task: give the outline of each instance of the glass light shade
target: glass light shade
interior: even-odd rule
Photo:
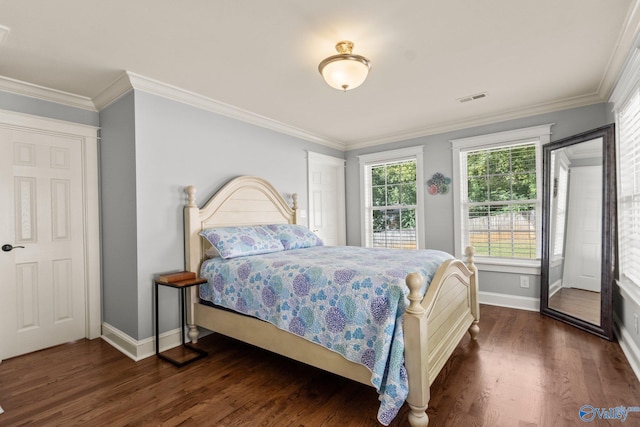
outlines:
[[[344,91],[353,89],[361,85],[367,77],[370,66],[369,61],[364,57],[357,55],[336,55],[326,59],[320,65],[320,71],[327,83],[333,88]]]

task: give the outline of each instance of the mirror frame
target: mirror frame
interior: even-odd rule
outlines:
[[[540,312],[545,315],[567,323],[608,340],[613,340],[613,285],[617,273],[616,244],[616,201],[615,128],[614,123],[602,127],[547,144],[543,146],[543,154],[542,239],[541,287]],[[601,280],[601,298],[600,325],[596,325],[563,312],[548,307],[549,289],[549,256],[551,237],[550,217],[551,177],[552,172],[550,166],[551,154],[555,150],[592,140],[602,137],[603,145],[603,156],[602,171],[603,175],[602,196],[602,236],[601,251],[602,257]]]

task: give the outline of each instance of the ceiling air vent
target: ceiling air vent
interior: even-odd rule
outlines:
[[[468,102],[473,101],[484,98],[487,96],[487,93],[485,92],[465,97],[457,99],[459,103],[464,103]]]

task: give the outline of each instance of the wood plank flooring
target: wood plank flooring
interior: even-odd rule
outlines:
[[[376,419],[378,400],[374,389],[218,335],[211,335],[198,344],[210,352],[208,357],[180,369],[154,356],[135,363],[102,340],[84,340],[3,361],[0,365],[0,404],[6,413],[0,415],[0,426],[47,425],[138,426],[378,426]],[[430,426],[520,426],[578,426],[583,424],[578,415],[579,407],[587,404],[600,408],[640,406],[640,386],[618,344],[606,341],[536,313],[482,305],[481,310],[480,335],[477,343],[465,337],[432,386],[429,411]],[[640,413],[630,413],[624,425],[618,420],[601,421],[596,418],[589,426],[640,425]],[[408,426],[406,404],[391,426]]]
[[[562,288],[549,299],[549,307],[587,321],[596,325],[600,325],[600,317],[601,292],[594,292],[576,288]]]

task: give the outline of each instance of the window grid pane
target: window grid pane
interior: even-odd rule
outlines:
[[[466,198],[467,228],[470,244],[476,247],[476,253],[481,256],[531,259],[537,257],[536,213],[537,205],[536,144],[522,144],[491,149],[466,152],[467,192]]]
[[[411,223],[415,224],[415,209],[406,208],[398,208],[400,209],[373,210],[373,222],[374,226],[373,233],[373,247],[378,248],[417,249],[416,231],[415,226],[412,228],[404,228],[402,223]]]
[[[411,249],[417,249],[416,220],[417,187],[416,174],[417,161],[412,160],[398,162],[392,162],[371,166],[372,198],[371,214],[372,232],[372,246],[377,247]]]
[[[469,212],[469,232],[470,244],[476,247],[476,253],[480,256],[486,256],[508,258],[536,258],[536,217],[535,204],[517,205],[517,210],[508,211],[504,209],[510,205],[490,205],[473,207]]]

